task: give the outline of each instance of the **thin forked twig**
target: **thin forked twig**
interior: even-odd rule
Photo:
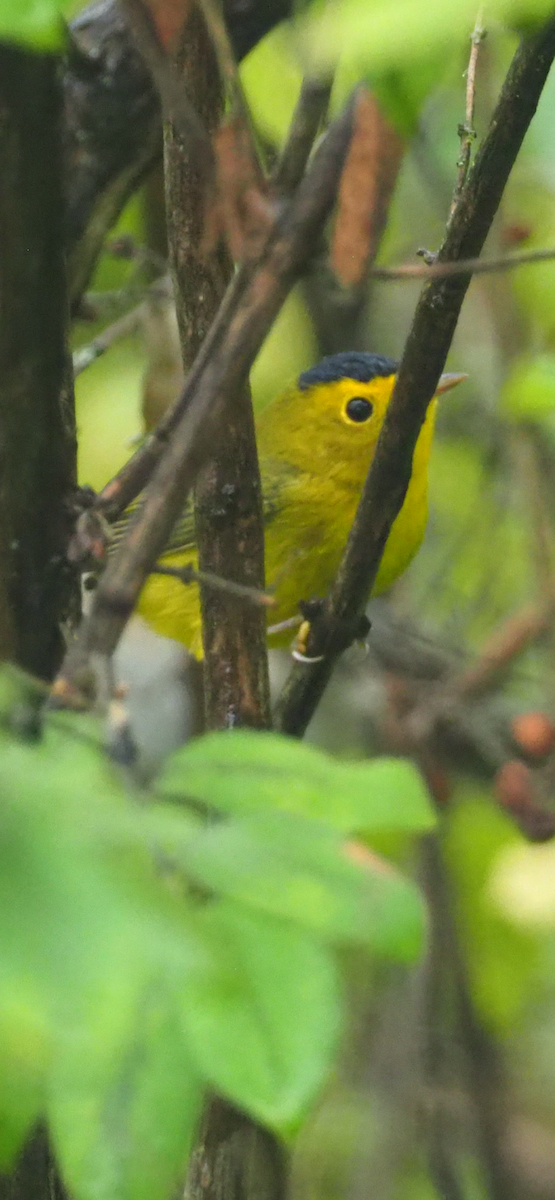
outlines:
[[[476,86],[476,72],[480,45],[487,33],[482,25],[483,15],[483,10],[480,6],[471,38],[471,48],[466,76],[465,115],[464,123],[459,126],[460,146],[460,152],[457,164],[457,177],[452,199],[448,220],[448,226],[453,216],[466,180],[470,164],[472,145],[476,137],[474,125],[475,92]]]
[[[150,574],[161,575],[175,578],[185,585],[193,583],[202,584],[215,590],[227,593],[249,601],[257,605],[268,608],[276,606],[276,600],[268,593],[256,588],[237,583],[205,570],[199,570],[188,564],[181,568],[165,566],[158,563],[152,569]]]
[[[132,334],[139,328],[145,311],[145,302],[143,301],[128,312],[109,325],[96,337],[86,345],[77,349],[73,354],[73,372],[75,378],[106,352],[115,342]],[[163,292],[169,294],[169,276],[165,276],[149,288],[147,294],[159,294]]]

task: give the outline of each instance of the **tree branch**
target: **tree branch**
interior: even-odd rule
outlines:
[[[471,275],[432,280],[423,291],[415,313],[391,401],[338,575],[312,630],[306,656],[323,660],[310,664],[295,663],[278,708],[281,728],[300,737],[306,728],[331,675],[335,662],[362,614],[375,579],[390,529],[403,503],[411,473],[414,448],[445,361]],[[555,53],[555,19],[551,19],[536,35],[523,41],[513,59],[490,125],[465,184],[438,257],[441,262],[475,257],[481,251],[512,167],[533,116]]]
[[[11,654],[25,669],[48,680],[57,669],[63,648],[61,623],[77,610],[77,580],[65,557],[71,517],[69,503],[75,484],[75,431],[70,361],[66,343],[67,305],[63,236],[62,99],[58,79],[58,63],[53,56],[28,52],[5,45],[0,46],[0,259],[0,506],[2,525],[0,532],[0,576],[10,610],[15,645]]]

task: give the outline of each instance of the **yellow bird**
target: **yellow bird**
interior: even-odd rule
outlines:
[[[387,358],[369,353],[345,352],[329,356],[299,376],[297,383],[267,407],[256,422],[264,501],[266,586],[276,599],[276,607],[268,610],[268,624],[278,624],[299,613],[299,602],[325,595],[335,575],[391,397],[397,364]],[[437,403],[433,397],[415,449],[411,479],[404,504],[391,529],[373,593],[384,592],[405,569],[421,544],[427,520],[428,467]],[[184,643],[194,655],[202,655],[200,606],[197,585],[186,585],[171,576],[151,575],[142,591],[137,611],[158,633]],[[188,506],[160,563],[177,568],[197,563],[192,506]],[[446,391],[467,377],[461,374],[442,375],[436,394]],[[291,633],[270,636],[270,644],[284,644],[291,640]]]

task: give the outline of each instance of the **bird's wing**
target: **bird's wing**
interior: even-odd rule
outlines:
[[[193,504],[189,501],[181,515],[177,520],[171,535],[164,550],[164,554],[178,553],[195,547]],[[111,556],[119,547],[128,529],[131,520],[140,505],[140,500],[128,508],[122,516],[110,526],[110,539],[108,547],[108,555]]]
[[[268,483],[264,481],[264,497],[263,508],[264,524],[266,528],[280,510],[287,481],[287,477],[293,475],[289,468],[279,469],[276,463],[274,470],[268,473]],[[164,550],[164,554],[178,554],[195,548],[195,533],[193,504],[191,498],[176,523]],[[111,525],[111,536],[107,554],[111,555],[119,546],[128,528],[131,519],[140,503],[140,499],[128,508],[121,518]]]

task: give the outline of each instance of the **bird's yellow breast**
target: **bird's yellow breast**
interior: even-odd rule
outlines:
[[[388,405],[395,377],[391,373],[363,382],[348,377],[288,391],[264,411],[257,426],[265,509],[266,585],[278,603],[269,611],[268,624],[280,623],[298,612],[300,601],[325,595],[336,573]],[[404,504],[391,530],[373,593],[387,589],[408,565],[421,543],[427,520],[427,470],[436,409],[435,399],[430,406],[415,449],[411,479]],[[199,598],[197,585],[185,585],[167,576],[151,576],[141,594],[138,610],[157,632],[182,642],[197,656],[202,654]],[[196,548],[191,544],[163,558],[166,565],[197,564]],[[288,643],[291,633],[272,637],[272,644]],[[365,405],[371,409],[370,417],[361,419]],[[357,413],[356,420],[350,419],[349,412]]]

